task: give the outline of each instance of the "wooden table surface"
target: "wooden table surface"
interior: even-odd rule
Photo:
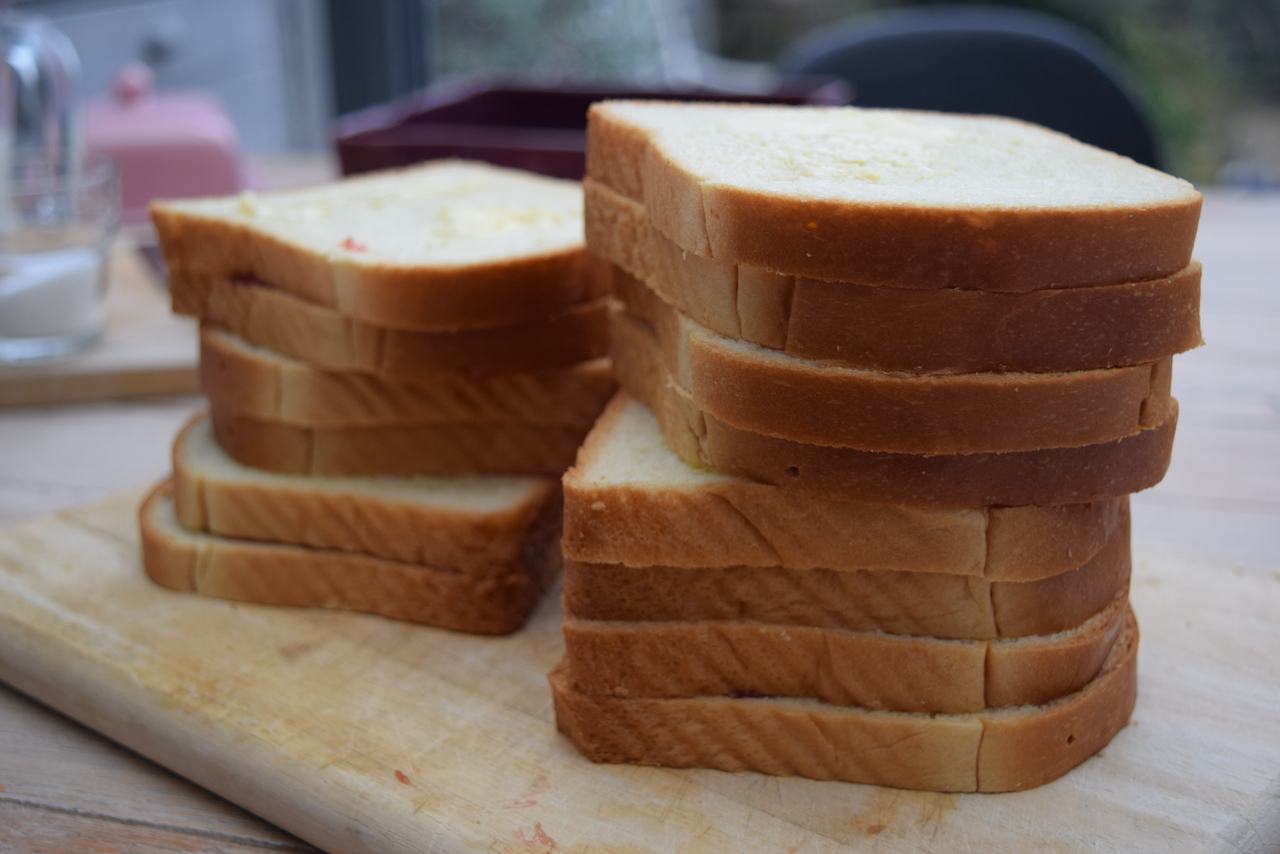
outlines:
[[[1209,193],[1206,202],[1195,256],[1204,263],[1203,324],[1207,347],[1175,359],[1174,388],[1183,408],[1172,466],[1163,484],[1134,498],[1134,540],[1144,546],[1233,563],[1239,573],[1280,581],[1280,240],[1280,195],[1248,196]],[[309,850],[309,846],[4,686],[0,686],[0,852],[100,851],[112,852]],[[177,397],[0,409],[0,528],[159,479],[169,469],[168,445],[181,423],[201,404],[197,397]]]

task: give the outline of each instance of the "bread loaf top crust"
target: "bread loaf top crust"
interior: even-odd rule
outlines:
[[[1016,291],[1130,282],[1172,274],[1189,264],[1202,198],[1189,183],[1040,127],[1011,119],[875,109],[615,101],[594,105],[588,116],[588,176],[645,205],[654,226],[684,250],[722,261],[758,265],[774,272],[871,285]]]

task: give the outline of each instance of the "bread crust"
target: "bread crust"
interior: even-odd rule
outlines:
[[[1189,264],[1202,200],[1190,184],[1035,126],[1008,119],[842,108],[768,108],[740,105],[670,105],[657,102],[606,102],[593,105],[588,114],[588,176],[643,205],[654,226],[683,249],[702,256],[817,279],[899,287],[973,289],[1005,292],[1113,284],[1169,276]],[[943,202],[905,192],[899,199],[866,192],[867,186],[837,178],[821,186],[826,197],[795,189],[794,181],[770,184],[751,169],[728,170],[705,163],[690,165],[686,154],[702,140],[725,139],[723,126],[754,115],[772,118],[734,141],[746,145],[773,125],[793,128],[793,119],[825,115],[839,121],[859,117],[905,117],[906,121],[977,133],[986,128],[1022,141],[1015,144],[1060,149],[1074,194],[1088,181],[1090,200],[1061,202],[1041,187],[1037,200],[1003,201],[1003,170],[994,166],[985,183],[974,186],[961,202]],[[847,136],[840,148],[852,160],[866,137]],[[1148,188],[1140,197],[1128,198],[1123,187],[1130,179]],[[679,123],[654,117],[681,114]]]
[[[572,367],[475,377],[446,371],[412,382],[395,382],[362,372],[321,370],[301,361],[252,346],[229,332],[201,325],[199,378],[214,407],[268,421],[316,427],[387,426],[401,424],[496,422],[584,426],[592,424],[616,389],[609,360],[604,358]]]
[[[951,374],[938,376],[884,372],[824,365],[714,334],[667,304],[652,290],[639,284],[618,291],[632,317],[650,323],[656,334],[615,338],[610,351],[616,363],[653,360],[655,354],[635,354],[634,346],[655,347],[667,371],[700,409],[734,428],[810,444],[912,454],[1000,453],[1097,444],[1129,436],[1166,419],[1170,411],[1171,357],[1152,364],[1083,371]],[[614,325],[628,322],[621,316]]]
[[[615,264],[615,293],[628,286],[628,275],[640,279],[666,301],[715,333],[824,363],[874,370],[942,374],[994,371],[1074,371],[1154,362],[1202,345],[1199,317],[1201,266],[1197,261],[1166,277],[1116,285],[1006,293],[977,290],[892,288],[781,275],[756,267],[715,261],[684,251],[647,224],[642,206],[588,179],[587,239],[590,250]]]
[[[575,304],[526,324],[465,330],[421,331],[392,329],[359,322],[331,308],[308,301],[280,289],[218,275],[192,275],[170,285],[174,311],[227,330],[253,344],[328,370],[359,371],[398,381],[431,380],[443,372],[463,372],[476,376],[564,367],[604,356],[607,352],[607,302],[603,297]]]
[[[1097,675],[1120,630],[1127,607],[1127,591],[1122,591],[1105,610],[1065,632],[1007,640],[941,640],[936,638],[757,623],[747,621],[662,623],[594,621],[565,616],[565,662],[578,692],[609,697],[783,696],[812,698],[829,704],[908,712],[963,713],[998,707],[1042,704],[1077,691]]]
[[[1131,567],[1128,515],[1099,552],[1081,566],[1052,576],[1031,581],[994,581],[945,573],[742,566],[714,567],[637,566],[589,563],[567,558],[563,597],[566,612],[582,619],[618,622],[687,622],[747,620],[762,624],[963,639],[1011,638],[1053,634],[1073,628],[1100,612],[1129,584]]]
[[[1077,692],[1042,705],[995,709],[960,715],[913,714],[828,705],[809,700],[770,698],[619,698],[585,694],[575,689],[573,675],[563,661],[549,676],[559,729],[590,761],[766,773],[947,792],[995,792],[1025,790],[1055,780],[1106,746],[1127,722],[1136,702],[1138,628],[1131,611],[1099,674]]]
[[[312,427],[262,420],[214,407],[210,411],[215,438],[228,455],[241,464],[279,473],[325,475],[451,475],[484,473],[559,476],[573,461],[576,451],[591,425],[528,424],[507,422],[447,423],[350,427]]]
[[[664,371],[658,359],[613,362],[620,386],[652,408],[672,449],[689,463],[833,499],[934,507],[962,507],[1082,504],[1139,491],[1159,483],[1168,468],[1177,419],[1177,401],[1171,398],[1171,413],[1162,422],[1119,440],[1071,448],[1052,448],[1018,452],[931,455],[881,452],[808,444],[738,429],[701,410]],[[640,322],[620,322],[611,327],[614,346],[633,355],[654,351],[651,328]]]
[[[496,476],[434,478],[358,479],[276,474],[241,466],[226,456],[213,438],[207,414],[191,419],[174,441],[172,490],[175,516],[184,529],[228,538],[289,544],[365,554],[394,561],[440,567],[473,577],[502,576],[521,564],[522,552],[546,525],[560,531],[560,491],[554,478],[515,478]]]
[[[319,188],[217,199],[180,200],[152,204],[152,213],[171,278],[181,288],[189,276],[238,276],[266,283],[370,324],[396,329],[429,330],[494,327],[534,322],[560,309],[607,294],[607,279],[588,255],[571,225],[581,217],[580,190],[572,183],[477,163],[441,161],[352,178]],[[517,211],[515,201],[505,207],[485,250],[465,252],[463,261],[446,251],[436,256],[366,248],[390,225],[395,226],[412,212],[399,203],[379,204],[380,197],[404,195],[412,186],[443,218],[440,244],[450,247],[448,232],[466,230],[466,220],[492,218],[501,199],[519,197],[527,206],[546,206],[547,213]],[[312,223],[306,234],[316,234],[333,212],[349,205],[353,197],[372,213],[360,223],[370,234],[343,232],[322,248],[295,237],[288,227],[295,216]],[[278,207],[287,210],[281,216],[266,210]],[[435,224],[423,218],[424,229]]]
[[[1036,507],[927,508],[836,500],[691,467],[669,448],[651,411],[624,391],[610,402],[579,450],[576,463],[565,475],[565,556],[586,563],[696,567],[739,566],[825,567],[840,570],[877,569],[979,576],[994,580],[1034,580],[1074,569],[1095,556],[1127,512],[1127,496],[1088,504]]]
[[[360,611],[474,634],[506,634],[519,629],[559,570],[559,553],[552,536],[540,531],[508,574],[477,579],[442,567],[413,564],[347,552],[233,539],[184,531],[173,516],[170,482],[158,484],[141,506],[139,516],[144,571],[154,582],[170,589],[241,602]]]

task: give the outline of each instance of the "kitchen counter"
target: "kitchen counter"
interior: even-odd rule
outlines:
[[[1230,566],[1235,574],[1280,585],[1280,239],[1280,194],[1252,196],[1209,192],[1206,199],[1195,255],[1205,266],[1201,317],[1207,346],[1175,358],[1173,387],[1182,407],[1173,463],[1163,484],[1132,499],[1134,551]],[[10,689],[0,686],[0,850],[17,852],[104,851],[199,851],[310,850],[307,844]],[[0,528],[156,481],[168,471],[168,444],[184,420],[202,404],[197,396],[175,396],[0,409]],[[1280,806],[1273,788],[1268,822],[1273,846],[1280,838]],[[543,850],[512,839],[514,850]],[[1274,708],[1271,726],[1280,726],[1280,708]]]

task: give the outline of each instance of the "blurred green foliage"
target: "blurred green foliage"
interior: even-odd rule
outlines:
[[[1280,111],[1280,0],[1030,0],[1010,4],[1054,14],[1084,27],[1106,42],[1129,68],[1136,87],[1147,104],[1170,171],[1196,183],[1210,183],[1221,164],[1240,153],[1234,150],[1230,131],[1237,116],[1256,110]],[[859,14],[912,3],[889,0],[717,0],[719,53],[737,59],[772,61],[807,31]],[[1276,156],[1280,156],[1280,139],[1275,139]]]
[[[440,34],[437,48],[438,76],[481,74],[496,76],[519,75],[543,79],[582,75],[598,77],[643,79],[662,75],[663,66],[659,34],[655,29],[648,0],[520,0],[436,0]]]

